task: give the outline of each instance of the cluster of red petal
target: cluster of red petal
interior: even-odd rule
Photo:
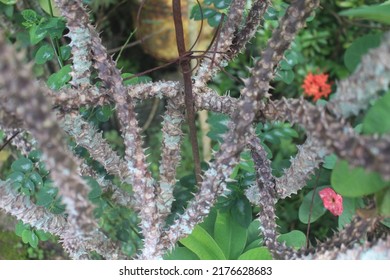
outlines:
[[[304,94],[308,96],[312,96],[314,101],[316,101],[321,98],[324,97],[328,97],[331,92],[331,85],[328,81],[328,74],[318,74],[316,75],[309,72],[307,76],[306,76],[303,84],[302,87],[304,90]]]
[[[343,200],[342,196],[336,193],[333,189],[329,188],[326,188],[318,192],[323,202],[325,208],[329,210],[332,214],[336,216],[340,216],[342,214],[343,210]]]

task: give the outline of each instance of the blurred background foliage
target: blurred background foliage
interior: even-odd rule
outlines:
[[[329,80],[336,81],[347,77],[353,73],[360,61],[361,56],[370,49],[378,46],[383,32],[388,31],[390,23],[371,16],[379,11],[364,13],[358,10],[367,5],[381,4],[385,1],[342,0],[323,0],[319,9],[307,22],[307,27],[299,33],[277,70],[277,76],[273,83],[272,98],[301,96],[303,91],[301,85],[308,72],[329,74]],[[260,209],[251,205],[244,194],[245,189],[254,184],[254,165],[248,152],[243,152],[239,163],[231,177],[236,182],[227,184],[231,194],[220,198],[207,219],[197,227],[193,234],[180,242],[179,247],[167,259],[206,259],[213,258],[230,259],[271,258],[266,248],[258,247],[262,239],[255,233],[259,225],[255,218]],[[26,52],[26,61],[35,61],[34,70],[37,77],[46,81],[51,88],[59,89],[70,80],[70,53],[65,24],[50,0],[30,1],[12,1],[0,0],[0,26],[5,31],[8,40]],[[343,167],[335,156],[329,156],[299,193],[277,204],[278,224],[282,241],[293,247],[306,246],[306,237],[315,246],[316,239],[323,240],[348,222],[357,209],[381,191],[386,199],[389,195],[389,182],[384,182],[376,192],[344,197],[344,214],[338,218],[325,211],[317,192],[335,182],[342,187],[348,184],[335,176],[333,169]],[[145,51],[145,44],[152,44],[148,48],[162,48],[152,43],[156,34],[137,34],[137,13],[140,1],[120,0],[83,0],[84,4],[92,11],[90,17],[103,39],[104,44],[117,61],[118,66],[126,76],[164,65],[166,59],[153,57],[150,51]],[[8,145],[0,154],[0,174],[2,180],[9,178],[15,181],[15,188],[26,195],[39,205],[46,207],[55,213],[62,213],[64,209],[40,158],[40,151],[32,151],[26,158]],[[213,79],[210,86],[219,93],[238,97],[243,84],[242,80],[250,75],[249,69],[260,58],[261,52],[288,6],[288,1],[274,0],[266,15],[256,36],[241,54]],[[45,259],[66,258],[55,237],[32,229],[28,226],[1,216],[0,221],[0,259]],[[130,255],[136,252],[142,244],[137,228],[138,218],[133,211],[113,204],[108,193],[103,195],[97,180],[87,178],[92,190],[89,198],[96,204],[95,214],[103,230],[113,239],[122,241],[123,251]],[[271,160],[274,175],[279,177],[290,164],[290,158],[297,154],[297,145],[304,143],[305,135],[303,129],[286,123],[258,123],[256,131]],[[153,174],[158,177],[161,140],[161,117],[165,105],[163,100],[149,100],[137,105],[138,118],[144,134],[145,147],[150,147],[148,160]],[[182,161],[178,171],[178,179],[170,223],[182,210],[195,191],[190,142],[185,137],[182,147]],[[124,155],[124,148],[113,106],[80,109],[80,113],[103,132],[104,136],[120,155]],[[203,12],[204,24],[215,28],[230,5],[230,0],[220,1],[204,0],[202,4],[202,13],[197,5],[188,11],[189,25],[196,25],[195,34],[199,31],[198,24]],[[228,117],[219,114],[209,113],[207,121],[211,129],[207,135],[211,140],[213,149],[217,150],[222,135],[227,129]],[[100,164],[91,159],[87,151],[77,146],[69,139],[70,145],[76,154],[86,160],[99,175],[114,182],[125,190],[131,192],[131,186],[120,183],[119,179],[107,174]],[[130,81],[134,83],[163,79],[179,79],[177,64],[150,72],[147,76]],[[368,117],[361,115],[352,120],[358,129],[365,121],[368,132],[375,125],[373,120],[377,117],[375,112]],[[377,107],[388,106],[388,95]],[[164,18],[151,19],[152,24],[160,24]],[[231,232],[228,241],[220,232]],[[165,44],[168,49],[176,49],[176,45]],[[4,135],[0,130],[0,141],[5,141]],[[338,85],[333,81],[333,93]],[[307,234],[309,215],[311,226]],[[200,130],[199,138],[205,137]],[[383,202],[386,209],[389,202]]]

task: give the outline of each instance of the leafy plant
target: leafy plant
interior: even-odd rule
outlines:
[[[192,8],[190,18],[196,20],[202,20],[206,19],[209,25],[213,27],[217,27],[219,24],[225,11],[227,10],[231,3],[231,0],[206,0],[202,2],[205,6],[206,7],[202,7],[198,5],[196,5]]]
[[[31,247],[36,248],[37,248],[40,239],[42,241],[47,241],[50,237],[50,235],[41,230],[36,230],[32,229],[29,225],[23,224],[24,223],[20,221],[16,224],[15,228],[15,232],[17,236],[21,237],[24,243],[28,243]]]
[[[52,1],[39,1],[40,6],[20,11],[13,1],[1,1],[0,10],[6,31],[0,35],[1,67],[0,121],[1,129],[0,140],[7,143],[12,135],[8,127],[26,131],[15,140],[22,153],[11,151],[3,166],[5,181],[0,180],[0,206],[20,219],[14,231],[29,248],[30,257],[43,258],[39,242],[51,237],[42,231],[41,227],[59,236],[62,245],[73,258],[156,258],[175,259],[265,260],[275,258],[299,258],[299,250],[311,244],[315,251],[318,241],[335,236],[335,241],[325,242],[336,255],[344,255],[343,246],[358,241],[353,249],[364,250],[364,232],[351,231],[350,241],[340,242],[333,230],[344,231],[345,227],[362,229],[372,218],[361,218],[362,224],[356,224],[355,214],[373,204],[372,216],[379,220],[390,215],[390,197],[387,160],[390,105],[386,59],[376,59],[384,54],[387,3],[381,6],[362,7],[364,1],[323,1],[321,10],[315,12],[306,5],[303,13],[295,13],[301,1],[275,1],[268,7],[269,1],[249,1],[237,11],[237,22],[221,22],[223,15],[236,11],[232,1],[207,0],[192,9],[191,19],[204,20],[214,27],[227,23],[235,28],[222,31],[231,45],[212,56],[212,66],[205,64],[211,58],[205,53],[197,74],[191,72],[196,102],[194,108],[210,110],[208,121],[214,154],[209,163],[203,165],[203,182],[197,185],[193,174],[189,143],[182,137],[187,131],[181,127],[185,116],[180,82],[152,82],[151,78],[134,74],[144,60],[136,61],[126,50],[130,35],[123,46],[121,32],[129,26],[121,14],[128,1],[82,1],[96,11],[90,15],[79,1],[55,1],[59,6],[55,8]],[[302,95],[302,83],[309,73],[322,73],[317,77],[327,80],[326,97],[331,93],[329,100],[296,99]],[[150,112],[138,105],[153,96],[159,109],[155,121],[146,131],[142,126]],[[334,216],[324,199],[323,191],[332,189],[340,204],[342,194],[342,212]],[[351,105],[361,106],[350,115],[336,108]],[[309,83],[303,87],[319,93],[318,83]],[[259,19],[251,14],[252,5],[261,3],[264,7],[256,9]],[[373,98],[362,103],[359,90]],[[373,21],[368,24],[351,20],[345,16]],[[251,44],[232,52],[242,42],[248,43],[253,32]],[[110,51],[118,46],[121,50],[114,60]],[[23,66],[29,59],[35,62],[33,70]],[[16,48],[27,48],[24,57],[17,55]],[[308,257],[324,257],[325,248]],[[210,80],[222,67],[230,74],[221,74]],[[36,149],[29,153],[25,143],[31,144]],[[13,206],[17,205],[29,211],[15,211]],[[150,157],[144,149],[148,146],[153,149]],[[48,87],[36,82],[36,77],[45,82]],[[374,236],[369,246],[378,245]],[[189,59],[185,53],[177,62]],[[382,225],[389,226],[388,220],[382,219]],[[78,240],[68,239],[77,233]],[[345,8],[354,8],[349,11],[338,13]],[[223,96],[227,90],[231,96]]]
[[[268,260],[273,258],[265,247],[260,247],[261,241],[256,233],[260,223],[256,220],[252,221],[248,226],[244,227],[235,220],[232,213],[225,211],[215,210],[216,215],[211,215],[200,225],[198,225],[190,235],[180,241],[181,246],[177,247],[170,253],[163,258],[172,260],[177,259],[224,260]]]
[[[388,3],[384,3],[381,5],[377,5],[361,7],[356,8],[347,10],[340,13],[340,15],[344,16],[348,16],[370,20],[379,22],[381,23],[390,24],[390,4]]]

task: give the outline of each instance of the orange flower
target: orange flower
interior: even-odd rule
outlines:
[[[302,86],[304,90],[304,94],[308,96],[312,96],[314,101],[316,101],[321,98],[324,97],[328,97],[331,92],[331,83],[328,83],[328,74],[320,74],[314,75],[310,71],[306,77]]]

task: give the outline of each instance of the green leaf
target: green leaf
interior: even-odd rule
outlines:
[[[51,75],[50,76],[48,79],[47,83],[50,88],[54,90],[58,90],[66,84],[71,78],[70,71],[71,73],[71,66],[69,65],[65,65],[67,66],[62,67],[58,72]]]
[[[377,100],[373,106],[368,110],[365,116],[363,121],[363,125],[362,129],[364,134],[372,134],[377,133],[381,134],[390,133],[390,90],[384,96]]]
[[[297,52],[293,51],[287,51],[285,55],[285,59],[281,61],[280,66],[281,69],[284,70],[291,70],[299,61],[299,55]]]
[[[350,197],[358,197],[374,193],[382,189],[389,183],[384,181],[379,174],[374,172],[369,172],[361,168],[351,168],[347,161],[341,160],[336,163],[336,164],[333,170],[331,178],[331,182],[332,186],[336,192],[343,196]]]
[[[259,247],[263,242],[263,240],[259,238],[260,239],[253,240],[252,242],[248,242],[244,250],[244,252],[248,251],[255,248],[259,248]]]
[[[272,256],[271,254],[266,247],[259,247],[247,251],[241,255],[239,256],[238,260],[272,260]]]
[[[291,127],[289,123],[285,123],[280,129],[280,133],[282,134],[282,138],[287,139],[296,138],[300,137],[299,136],[296,130]]]
[[[22,237],[23,231],[30,228],[29,227],[29,226],[24,224],[22,221],[18,221],[18,222],[15,227],[15,234],[20,237]]]
[[[19,171],[15,172],[13,172],[6,178],[9,179],[13,182],[15,183],[18,182],[20,183],[23,182],[25,174]]]
[[[216,212],[215,208],[216,207],[212,208],[209,214],[203,221],[200,225],[203,229],[205,229],[212,237],[214,234],[214,227],[217,215],[217,210]]]
[[[64,45],[66,46],[61,46],[60,49],[61,58],[64,60],[66,60],[70,58],[71,54],[71,47],[68,45]]]
[[[210,124],[211,128],[207,135],[211,140],[218,141],[222,141],[223,137],[222,139],[223,134],[228,130],[227,125],[229,121],[229,119],[226,115],[214,113],[211,113],[206,121]]]
[[[21,189],[21,193],[24,194],[24,195],[29,197],[31,194],[31,193],[30,189],[26,188],[27,187],[22,187]]]
[[[386,227],[390,228],[390,217],[388,218],[384,218],[381,222],[381,224],[385,225]]]
[[[322,169],[319,175],[318,172],[318,171],[310,176],[306,183],[306,185],[305,187],[312,189],[316,186],[321,186],[330,185],[330,180],[332,171],[327,169]]]
[[[96,116],[99,121],[102,122],[107,122],[110,118],[112,115],[113,111],[111,107],[112,106],[106,105],[103,106],[98,108],[96,112]]]
[[[21,13],[22,16],[27,23],[28,24],[37,24],[39,23],[39,19],[36,12],[35,11],[30,9],[25,9],[27,10],[23,10]]]
[[[354,7],[352,6],[356,5],[355,1],[336,1],[336,5],[340,7],[347,8]]]
[[[351,45],[346,51],[344,55],[344,63],[350,72],[353,72],[360,63],[362,56],[367,53],[369,49],[378,47],[380,44],[381,38],[381,34],[367,34],[355,40]]]
[[[35,234],[36,234],[39,240],[43,241],[47,241],[50,237],[51,236],[50,233],[46,233],[45,231],[41,230],[35,230]]]
[[[196,254],[201,260],[226,260],[223,252],[212,237],[200,226],[196,226],[191,234],[187,237],[181,240],[180,243]]]
[[[226,9],[230,6],[231,0],[217,0],[215,1],[214,2],[214,6],[218,9]]]
[[[279,65],[281,70],[291,70],[293,67],[293,65],[290,65],[286,60],[282,60],[280,63],[280,65]]]
[[[279,69],[277,72],[275,79],[275,80],[282,81],[287,84],[291,84],[295,77],[295,75],[293,71],[291,69],[287,70],[283,70]]]
[[[54,200],[53,196],[49,193],[48,194],[47,189],[43,189],[39,191],[36,194],[37,201],[36,202],[37,205],[46,207],[50,205],[53,201]]]
[[[201,20],[206,19],[215,15],[217,12],[216,10],[209,8],[202,8],[202,11],[197,4],[192,8],[191,12],[190,19],[197,20]],[[203,19],[202,17],[203,15]]]
[[[247,243],[249,244],[256,240],[259,240],[260,236],[260,222],[258,219],[254,219],[250,224],[247,231]]]
[[[253,174],[255,171],[254,167],[254,163],[251,156],[249,151],[245,151],[241,153],[240,161],[238,165],[241,169]]]
[[[42,176],[45,176],[49,174],[49,172],[46,168],[46,166],[44,162],[40,161],[39,163],[38,161],[38,168],[41,175],[42,173]]]
[[[323,167],[327,169],[332,170],[334,167],[336,163],[338,158],[337,155],[333,154],[332,154],[330,155],[329,155],[325,157]]]
[[[33,162],[37,162],[41,159],[42,153],[42,152],[38,150],[34,150],[30,152],[28,156],[29,159]]]
[[[35,60],[38,65],[43,64],[52,59],[53,59],[54,55],[55,54],[53,48],[49,45],[47,44],[43,44],[38,50],[35,56]]]
[[[200,10],[198,15],[195,15],[198,17],[193,19],[198,20],[206,19],[210,18],[216,15],[217,13],[217,11],[213,9],[209,8],[204,8],[206,9],[202,9],[203,14],[203,18],[201,17]]]
[[[56,199],[54,203],[53,202],[49,209],[53,214],[63,214],[65,210],[65,205],[61,204],[61,203],[60,199]]]
[[[14,171],[19,171],[23,173],[25,173],[31,171],[33,167],[33,165],[32,161],[24,157],[21,157],[12,163],[11,168]]]
[[[38,188],[43,185],[43,180],[40,174],[36,172],[32,172],[29,176],[29,178],[35,185],[35,187],[39,187]]]
[[[222,14],[217,12],[216,14],[211,17],[208,17],[207,20],[210,26],[213,27],[217,27],[219,24],[222,18]]]
[[[338,221],[338,228],[341,229],[347,224],[349,224],[352,220],[356,213],[356,209],[361,207],[363,206],[363,202],[361,198],[355,198],[343,197],[343,211],[341,215],[339,216]]]
[[[11,186],[17,191],[21,190],[23,181],[24,180],[24,176],[22,181],[14,181]]]
[[[214,233],[214,237],[215,241],[219,246],[225,255],[226,259],[237,259],[240,254],[242,253],[246,243],[247,237],[247,230],[235,221],[232,216],[229,212],[224,212],[218,211],[217,218],[215,224]]]
[[[263,125],[264,124],[259,123],[256,128],[256,134],[263,140],[273,144],[280,144],[282,139],[291,140],[291,138],[295,138],[299,136],[297,132],[293,129],[289,123],[285,123],[277,121],[275,122],[267,122]]]
[[[47,30],[43,29],[42,27],[38,25],[35,25],[30,28],[29,32],[31,44],[35,45],[37,44],[45,38],[47,34]]]
[[[87,176],[84,176],[83,179],[85,179],[88,184],[91,188],[91,190],[88,196],[89,199],[92,200],[97,198],[101,196],[102,195],[102,191],[100,186],[97,182],[96,180],[91,177]]]
[[[63,32],[65,28],[65,23],[63,19],[61,18],[49,17],[51,18],[49,18],[45,20],[40,23],[40,27],[44,30],[46,30],[51,39],[56,39],[54,38],[60,39],[62,36]]]
[[[250,203],[248,199],[244,196],[243,196],[236,200],[235,205],[231,208],[231,212],[233,220],[239,225],[244,228],[248,227],[252,220],[252,208]]]
[[[36,248],[37,248],[39,240],[37,236],[34,232],[35,231],[30,231],[30,235],[28,237],[28,243],[29,243],[31,247]]]
[[[288,233],[282,234],[277,238],[278,241],[283,243],[284,241],[287,246],[295,248],[295,249],[299,249],[305,246],[306,244],[306,237],[304,233],[300,231],[296,230],[294,230]]]
[[[13,5],[17,3],[17,0],[0,0],[0,2],[1,2],[7,5]]]
[[[376,203],[378,206],[379,214],[385,217],[389,217],[390,215],[390,187],[388,187],[376,193]]]
[[[268,8],[265,14],[264,19],[267,20],[276,20],[278,19],[278,15],[279,13],[276,9],[272,7],[268,7]]]
[[[316,188],[313,202],[313,206],[311,206],[312,202],[313,190],[306,194],[299,208],[299,219],[302,223],[307,224],[308,224],[309,217],[310,215],[310,223],[314,222],[320,218],[326,211],[326,210],[323,205],[323,203],[318,193],[319,191],[323,189],[328,186],[325,186],[320,188]]]
[[[122,229],[121,229],[117,231],[116,236],[118,239],[119,240],[124,242],[128,242],[130,238],[130,234],[129,231]]]
[[[3,12],[7,18],[8,17],[10,19],[14,16],[15,6],[11,5],[9,5],[4,7],[3,8]]]
[[[31,192],[34,192],[35,190],[35,185],[32,180],[31,180],[27,178],[25,178],[25,179],[22,183],[22,187],[27,189]]]
[[[23,229],[22,235],[22,239],[23,243],[27,244],[29,242],[30,236],[32,232],[30,229],[25,229],[24,231]]]
[[[199,257],[186,247],[181,247],[177,246],[172,252],[166,254],[163,258],[165,260],[199,260]]]
[[[388,4],[386,5],[380,5],[360,7],[340,12],[339,14],[343,16],[348,16],[375,21],[382,23],[389,24],[390,24],[390,5]]]

